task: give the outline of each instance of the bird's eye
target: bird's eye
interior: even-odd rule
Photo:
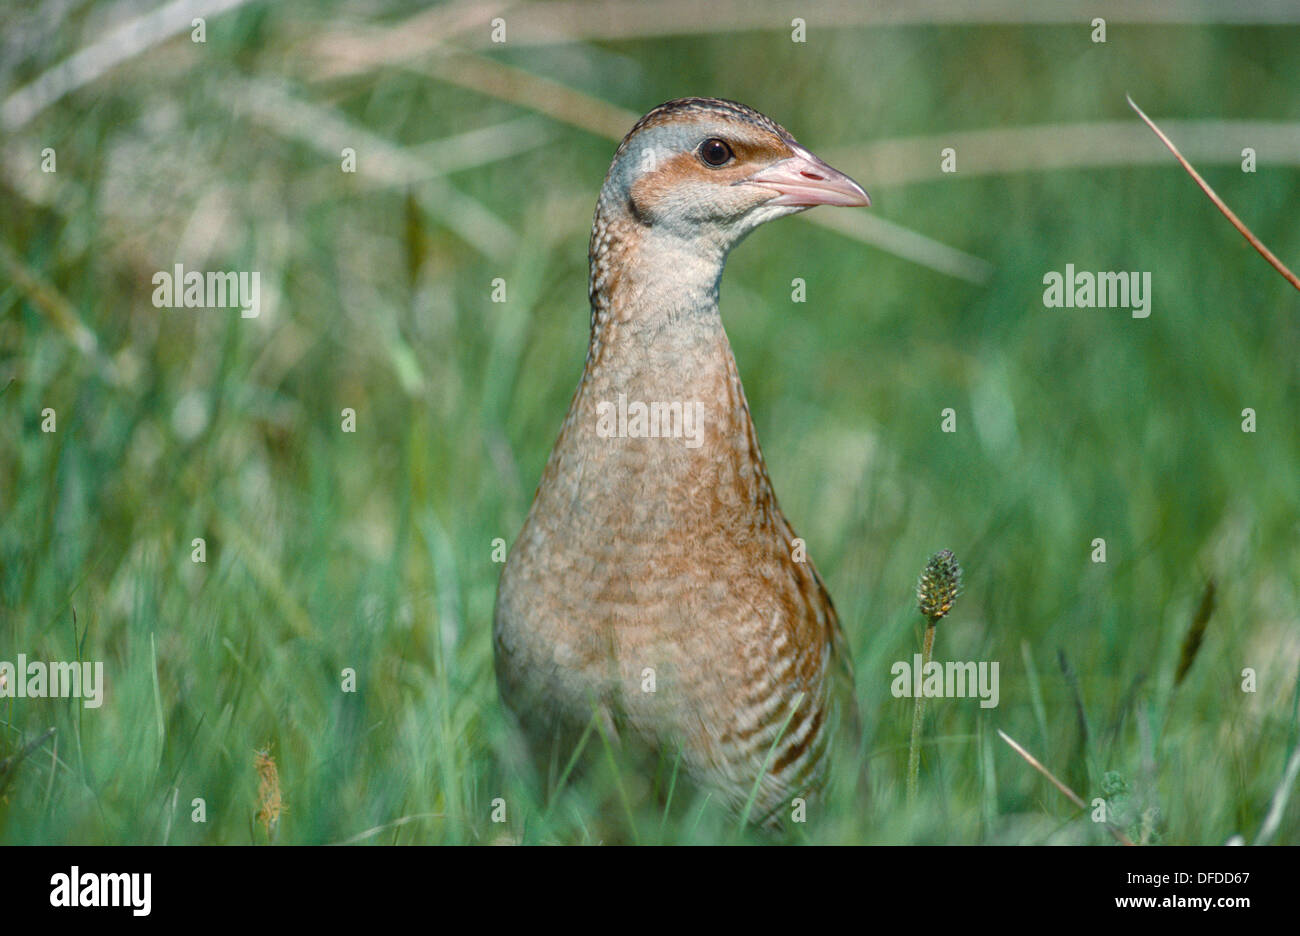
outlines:
[[[704,141],[699,147],[697,152],[701,160],[710,167],[721,167],[733,158],[733,151],[725,141],[717,138],[711,138]]]

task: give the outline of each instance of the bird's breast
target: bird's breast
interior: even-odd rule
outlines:
[[[834,612],[810,563],[794,559],[793,534],[776,506],[729,347],[723,334],[719,344],[684,341],[668,355],[614,353],[590,362],[542,478],[525,526],[511,551],[499,591],[495,633],[499,676],[508,703],[518,711],[539,711],[576,726],[590,719],[593,702],[654,743],[672,742],[692,751],[694,770],[753,772],[795,700],[802,697],[807,707],[789,726],[793,743],[809,747],[819,731]]]

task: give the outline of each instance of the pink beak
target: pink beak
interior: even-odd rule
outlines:
[[[765,204],[807,207],[822,205],[853,207],[869,207],[871,202],[867,192],[852,179],[796,145],[795,155],[770,166],[743,181],[773,189],[779,195]]]

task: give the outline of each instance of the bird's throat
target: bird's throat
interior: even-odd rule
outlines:
[[[638,222],[624,209],[609,216],[599,211],[594,222],[589,257],[590,268],[589,293],[592,309],[593,341],[597,329],[611,322],[632,325],[636,331],[661,329],[679,323],[718,318],[718,289],[728,249],[703,237],[686,239]]]
[[[773,500],[734,358],[718,309],[717,292],[725,256],[722,251],[688,251],[670,241],[658,241],[642,232],[602,229],[598,216],[591,257],[592,330],[584,373],[548,466],[546,488],[588,516],[622,516],[627,530],[638,529],[651,539],[700,524],[716,530],[767,518]]]

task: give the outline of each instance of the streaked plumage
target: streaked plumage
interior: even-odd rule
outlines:
[[[818,204],[869,205],[865,191],[802,149],[784,129],[749,107],[715,99],[683,99],[658,106],[639,121],[619,146],[600,194],[589,245],[591,332],[585,370],[501,579],[493,628],[500,693],[540,757],[565,757],[595,711],[608,732],[680,754],[689,774],[739,809],[762,776],[752,817],[774,817],[795,796],[816,790],[825,776],[835,668],[848,672],[842,632],[831,600],[811,561],[796,561],[795,535],[772,490],[717,303],[719,279],[729,250],[759,223]],[[681,438],[605,437],[597,432],[601,402],[616,404],[621,394],[626,401],[703,404],[698,448]],[[724,155],[719,140],[732,157],[720,166],[707,161]]]

